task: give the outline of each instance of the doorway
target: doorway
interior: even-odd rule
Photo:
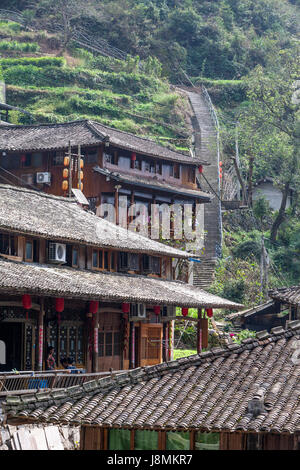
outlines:
[[[0,371],[5,371],[9,372],[13,369],[22,370],[22,346],[23,342],[22,327],[22,323],[6,323],[2,322],[0,325],[0,339],[5,345],[5,363],[3,364],[0,363]]]

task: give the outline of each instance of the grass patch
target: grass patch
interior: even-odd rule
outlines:
[[[179,349],[175,349],[174,352],[174,360],[184,357],[186,357],[197,354],[197,351],[195,350],[185,349],[187,350]]]

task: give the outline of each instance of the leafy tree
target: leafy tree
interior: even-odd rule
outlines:
[[[269,173],[275,177],[275,182],[282,191],[283,196],[281,206],[275,219],[271,231],[271,240],[275,243],[278,231],[285,218],[287,200],[291,187],[298,188],[300,183],[300,156],[299,149],[300,127],[300,100],[295,99],[295,83],[300,74],[300,60],[297,47],[294,54],[282,51],[277,64],[269,64],[269,68],[256,67],[249,75],[247,80],[248,86],[248,97],[251,102],[250,117],[247,123],[253,132],[253,136],[259,136],[260,150],[262,149],[269,154],[265,160]]]

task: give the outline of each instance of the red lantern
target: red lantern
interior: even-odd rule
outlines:
[[[206,310],[207,316],[210,318],[214,317],[213,316],[213,309],[211,308],[207,309]]]
[[[204,173],[203,172],[203,167],[201,164],[198,168],[200,174]]]
[[[130,311],[130,304],[128,303],[123,303],[122,306],[122,312],[125,313],[129,313]]]
[[[26,320],[28,320],[28,310],[30,310],[32,306],[32,303],[31,296],[27,294],[24,294],[22,297],[22,302],[23,306],[26,311]]]
[[[94,315],[98,312],[99,302],[97,301],[90,301],[89,304],[89,313],[94,314]]]
[[[187,308],[182,308],[182,314],[185,318],[188,314],[189,309]]]
[[[24,294],[22,297],[22,302],[24,309],[28,310],[30,309],[32,305],[31,296],[27,294]]]
[[[159,306],[154,306],[154,313],[157,315],[161,314],[160,313],[161,307]]]
[[[56,298],[55,301],[55,308],[57,313],[58,313],[57,317],[58,325],[60,325],[61,319],[61,312],[63,312],[64,308],[64,298]]]
[[[136,160],[136,155],[137,154],[133,153],[131,155],[131,160],[134,161]]]
[[[57,313],[60,313],[64,311],[64,298],[56,298],[55,301],[55,308]]]

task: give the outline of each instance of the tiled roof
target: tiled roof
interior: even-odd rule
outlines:
[[[261,314],[268,313],[269,313],[269,309],[271,309],[275,306],[273,301],[269,301],[259,306],[252,307],[248,309],[230,314],[226,316],[227,320],[231,321],[236,319],[239,318],[245,318],[258,314],[263,313]]]
[[[24,126],[16,125],[5,125],[1,126],[0,139],[0,151],[32,151],[51,150],[67,148],[70,140],[72,146],[87,146],[100,144],[104,141],[109,141],[112,145],[135,152],[141,153],[145,155],[192,164],[207,163],[202,160],[180,153],[158,144],[152,140],[139,137],[138,136],[105,126],[95,121],[84,120],[53,124],[26,125]]]
[[[94,170],[95,171],[114,180],[125,183],[132,184],[138,186],[143,186],[150,189],[159,190],[165,192],[171,192],[179,196],[184,197],[186,196],[195,198],[200,199],[204,202],[210,202],[212,195],[206,192],[199,190],[195,190],[187,188],[180,186],[176,186],[169,183],[164,180],[156,179],[150,176],[147,178],[136,174],[130,174],[123,172],[117,171],[119,172],[110,171],[107,169],[103,169],[99,167],[95,167]]]
[[[245,339],[241,344],[230,344],[225,349],[214,348],[210,351],[171,362],[144,368],[135,369],[122,374],[93,381],[63,390],[42,392],[30,395],[8,397],[3,407],[9,416],[16,416],[41,422],[76,424],[88,424],[108,427],[144,429],[165,429],[215,431],[239,431],[289,433],[300,432],[300,367],[299,360],[295,359],[295,340],[300,340],[300,322],[291,322],[287,331],[279,327],[272,330],[272,335],[265,332],[258,333],[256,338]]]
[[[284,303],[296,306],[300,306],[300,285],[296,286],[295,286],[287,288],[283,288],[275,289],[269,292],[269,296],[273,299],[278,301]]]
[[[139,275],[128,275],[120,273],[97,272],[57,266],[18,262],[0,258],[0,293],[6,293],[40,295],[57,297],[62,296],[76,299],[121,302],[131,302],[189,307],[200,308],[219,308],[238,309],[243,306],[204,291],[186,283],[175,281],[171,281]]]
[[[75,243],[80,243],[97,247],[114,248],[144,253],[166,255],[181,258],[186,258],[190,256],[187,252],[181,251],[150,239],[136,233],[117,226],[91,213],[84,210],[76,203],[75,199],[54,196],[28,189],[6,185],[0,185],[0,228],[56,241]]]

